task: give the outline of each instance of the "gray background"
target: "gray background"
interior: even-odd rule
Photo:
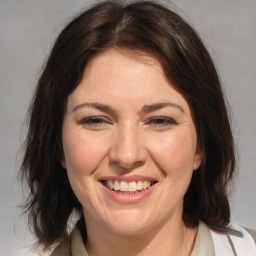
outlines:
[[[87,5],[90,1],[74,0],[0,0],[0,170],[1,174],[0,185],[0,256],[7,256],[34,255],[28,252],[28,246],[32,242],[32,238],[26,225],[24,217],[19,217],[20,213],[18,206],[22,199],[22,190],[17,180],[17,175],[20,163],[21,155],[18,150],[24,138],[27,126],[23,126],[25,114],[43,61],[46,57],[54,40],[68,19],[80,8]],[[236,191],[232,198],[232,219],[238,222],[256,229],[256,181],[256,117],[255,113],[256,107],[255,85],[256,75],[256,53],[255,49],[256,43],[256,0],[176,0],[174,8],[182,13],[195,27],[205,42],[218,68],[229,101],[232,109],[233,123],[233,129],[237,144],[239,154],[238,177],[236,184]]]

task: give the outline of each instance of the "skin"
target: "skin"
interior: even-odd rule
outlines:
[[[63,124],[63,143],[64,155],[62,164],[67,170],[71,186],[82,205],[87,227],[88,238],[85,244],[90,255],[169,255],[189,255],[192,249],[197,229],[193,228],[187,228],[182,221],[183,198],[191,179],[192,174],[201,164],[201,152],[197,145],[197,135],[188,103],[184,98],[165,77],[159,62],[149,55],[140,53],[115,49],[110,49],[94,57],[87,66],[80,84],[68,98],[67,107]],[[117,202],[107,195],[102,184],[99,180],[103,177],[112,176],[126,177],[132,175],[141,175],[152,178],[158,182],[149,196],[135,203],[123,203]],[[160,103],[169,103],[158,109],[144,107]],[[108,108],[100,109],[87,103],[105,104]]]

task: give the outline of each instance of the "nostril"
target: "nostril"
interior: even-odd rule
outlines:
[[[119,171],[126,172],[130,172],[130,171],[140,167],[144,165],[144,162],[142,161],[127,162],[120,160],[115,160],[113,161],[112,159],[111,164],[114,166],[118,167],[121,170]]]
[[[109,152],[109,156],[110,162],[113,166],[117,166],[124,171],[128,171],[139,167],[145,164],[147,156],[146,150],[145,150],[143,146],[139,145],[138,144],[138,140],[136,139],[135,141],[131,141],[127,138],[121,143],[117,143],[113,146]]]

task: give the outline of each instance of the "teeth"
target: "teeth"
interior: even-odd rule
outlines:
[[[114,181],[114,190],[116,190],[116,191],[120,189],[119,182],[118,181]]]
[[[143,188],[146,189],[148,188],[148,182],[147,181],[143,181]],[[149,183],[149,185],[150,185],[150,184]]]
[[[123,191],[128,191],[128,187],[129,187],[128,183],[124,181],[121,181],[120,184],[120,190]]]
[[[109,180],[106,183],[106,185],[109,189],[117,191],[126,192],[132,192],[140,191],[144,189],[144,190],[149,188],[151,184],[150,181],[133,181],[128,183],[125,181],[120,181],[120,182],[116,180],[115,181]]]
[[[136,191],[137,186],[135,181],[131,182],[130,181],[128,191],[132,192],[135,191]]]
[[[142,190],[143,188],[143,186],[142,181],[138,181],[137,186],[137,190]]]
[[[113,190],[114,188],[114,183],[110,180],[108,180],[107,183],[107,187]]]

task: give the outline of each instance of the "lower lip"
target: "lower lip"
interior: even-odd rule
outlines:
[[[156,183],[147,189],[135,194],[131,194],[119,193],[115,191],[108,188],[102,184],[104,190],[109,197],[113,200],[119,203],[126,204],[131,204],[139,202],[143,200],[149,196],[154,190],[156,187],[158,183]]]

